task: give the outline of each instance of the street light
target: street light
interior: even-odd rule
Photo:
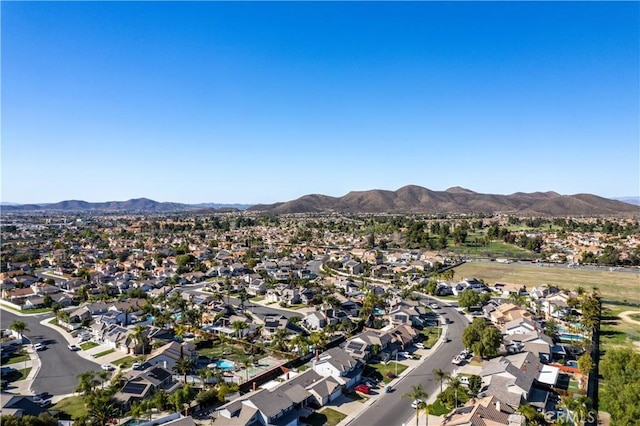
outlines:
[[[397,368],[398,370],[398,353],[396,350],[396,354],[395,371],[395,375],[397,378],[398,373]]]

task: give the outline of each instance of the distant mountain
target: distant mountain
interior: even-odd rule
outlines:
[[[626,203],[636,205],[640,205],[640,196],[631,196],[629,197],[624,197],[612,198],[615,200],[621,201]]]
[[[240,209],[227,205],[211,203],[194,205],[168,202],[159,202],[144,198],[138,198],[125,201],[114,201],[95,203],[88,202],[80,200],[70,200],[49,204],[9,205],[2,206],[2,211],[9,212],[46,211],[79,212],[138,212],[151,213],[172,212],[196,210],[208,209],[212,211],[235,211]]]
[[[516,193],[508,195],[482,194],[458,186],[442,191],[433,191],[419,186],[409,185],[395,191],[381,190],[357,191],[351,192],[341,197],[332,197],[324,195],[307,195],[295,200],[267,205],[257,205],[250,207],[248,211],[260,211],[278,214],[287,213],[328,213],[332,212],[351,213],[417,213],[426,214],[449,213],[508,213],[521,215],[554,216],[580,216],[640,214],[640,209],[634,205],[589,194],[561,195],[555,192]]]

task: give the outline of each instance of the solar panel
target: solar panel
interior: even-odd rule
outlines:
[[[138,395],[141,395],[144,391],[146,387],[146,385],[141,383],[130,383],[132,382],[128,383],[123,387],[122,392],[127,393]]]
[[[349,342],[347,349],[353,350],[357,350],[361,348],[362,345],[356,342]]]

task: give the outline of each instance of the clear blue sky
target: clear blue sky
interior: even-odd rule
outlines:
[[[553,190],[563,194],[592,193],[608,197],[640,195],[639,3],[516,2],[386,3],[298,2],[264,3],[2,2],[2,201],[24,203],[68,200],[109,201],[141,197],[176,202],[264,203],[290,200],[311,192],[340,196],[352,190],[390,189],[414,183],[437,191],[459,185],[478,192],[503,194]]]

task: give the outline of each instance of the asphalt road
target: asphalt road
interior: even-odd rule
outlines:
[[[264,317],[266,315],[282,315],[289,318],[296,316],[301,317],[305,315],[287,310],[269,307],[263,305],[255,304],[249,300],[245,302],[245,308],[254,314],[260,317]],[[234,306],[240,306],[240,300],[234,297],[229,297],[229,303]],[[227,298],[225,296],[224,301],[226,302]]]
[[[411,393],[413,385],[422,384],[424,390],[430,395],[439,392],[440,385],[439,381],[435,380],[432,373],[433,369],[441,369],[451,373],[455,367],[450,361],[464,348],[461,340],[462,332],[468,323],[467,319],[458,312],[455,307],[442,307],[439,313],[449,317],[454,322],[448,325],[448,337],[451,341],[443,344],[424,362],[402,379],[399,383],[395,385],[391,393],[380,395],[375,402],[358,417],[348,424],[351,426],[399,426],[407,423],[415,413],[415,409],[411,408],[411,399],[401,397],[406,393]],[[384,392],[382,386],[375,392]]]
[[[54,395],[64,395],[72,393],[78,382],[76,377],[81,373],[87,371],[100,371],[100,366],[79,356],[76,352],[68,351],[67,342],[63,336],[55,330],[40,324],[44,318],[51,317],[51,313],[27,316],[19,316],[5,310],[0,310],[0,317],[3,327],[8,326],[12,321],[17,320],[25,322],[29,329],[24,335],[33,343],[42,343],[48,346],[46,350],[38,352],[41,364],[40,370],[33,382],[31,388],[35,393],[48,392]]]

